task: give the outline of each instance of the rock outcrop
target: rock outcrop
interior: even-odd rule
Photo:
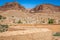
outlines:
[[[4,11],[12,9],[13,11],[13,9],[16,10],[25,10],[25,8],[16,2],[10,2],[12,3],[7,3],[3,6],[0,6],[0,11]]]

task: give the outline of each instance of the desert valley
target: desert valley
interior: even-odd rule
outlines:
[[[58,6],[50,4],[44,4],[38,5],[35,7],[31,9],[27,9],[23,6],[16,2],[12,2],[8,3],[4,4],[6,5],[0,6],[0,33],[1,31],[0,36],[0,40],[20,40],[18,39],[23,40],[27,39],[25,40],[60,40],[60,6]],[[33,38],[32,36],[33,34]],[[24,39],[22,38],[26,38]],[[30,38],[31,36],[31,39]]]

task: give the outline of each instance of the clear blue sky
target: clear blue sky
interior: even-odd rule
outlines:
[[[59,6],[60,6],[60,0],[16,0],[17,2],[26,8],[33,8],[37,5],[43,4],[46,3],[53,4]],[[6,2],[13,2],[15,0],[0,0],[0,6],[4,5]]]

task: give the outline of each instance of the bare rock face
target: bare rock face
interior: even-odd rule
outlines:
[[[58,12],[60,11],[60,6],[57,6],[49,4],[41,4],[43,5],[39,5],[29,11],[32,12],[45,12],[43,13],[47,12],[45,13],[51,12],[49,13]]]
[[[0,6],[0,11],[4,11],[12,9],[13,11],[13,9],[17,10],[15,9],[20,10],[25,10],[25,8],[17,3],[18,2],[12,2],[10,3],[6,3],[4,6]]]

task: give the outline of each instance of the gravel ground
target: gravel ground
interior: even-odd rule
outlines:
[[[55,36],[54,35],[53,40],[60,40],[60,36]]]

